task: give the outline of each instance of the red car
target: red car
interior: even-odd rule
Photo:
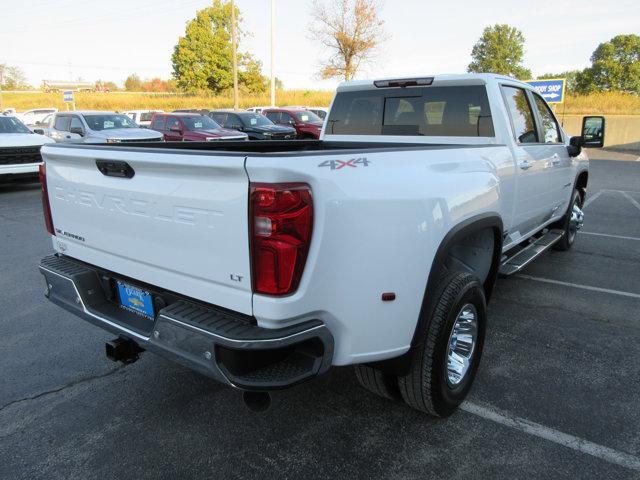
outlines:
[[[312,112],[299,108],[288,108],[272,108],[264,110],[263,114],[275,124],[289,126],[296,129],[298,139],[319,139],[323,123],[322,119]]]
[[[209,117],[196,113],[156,113],[151,117],[150,129],[163,133],[165,141],[201,141],[238,140],[248,140],[247,134],[234,130],[224,128]]]

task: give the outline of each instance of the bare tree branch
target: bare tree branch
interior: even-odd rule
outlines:
[[[380,17],[381,5],[378,0],[314,0],[312,13],[314,21],[310,28],[314,40],[318,41],[330,51],[329,56],[321,61],[319,75],[322,79],[341,77],[348,81],[354,78],[360,67],[372,58],[376,49],[385,37],[383,26],[384,22]]]

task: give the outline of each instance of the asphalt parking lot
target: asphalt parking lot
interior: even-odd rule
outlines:
[[[549,252],[515,277],[500,280],[490,307],[490,325],[481,369],[469,399],[458,413],[445,420],[434,420],[407,407],[372,396],[359,387],[350,368],[335,369],[315,381],[275,395],[272,408],[262,415],[248,412],[241,401],[239,393],[148,353],[135,364],[120,367],[104,358],[104,343],[113,336],[82,321],[44,300],[44,283],[35,265],[52,250],[42,220],[38,183],[0,184],[0,479],[62,478],[520,478],[640,478],[640,162],[631,156],[592,152],[592,162],[584,230],[570,252]]]

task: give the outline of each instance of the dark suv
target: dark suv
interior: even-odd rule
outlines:
[[[275,124],[280,125],[289,126],[295,128],[297,133],[297,138],[302,139],[319,139],[323,123],[323,120],[313,113],[307,110],[298,108],[271,108],[263,111],[264,115]]]
[[[295,128],[288,126],[276,125],[266,117],[260,114],[246,111],[233,111],[219,110],[210,112],[209,115],[218,123],[226,128],[237,130],[246,133],[250,140],[282,140],[295,139],[297,135]]]
[[[210,117],[196,113],[155,113],[151,120],[150,129],[163,133],[165,141],[208,141],[231,140],[247,140],[247,134],[238,131],[223,128]]]

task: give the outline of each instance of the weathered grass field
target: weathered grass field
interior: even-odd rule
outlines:
[[[109,93],[75,93],[76,109],[116,110],[120,111],[132,109],[160,109],[168,111],[180,108],[228,108],[232,106],[231,95],[220,96],[113,92]],[[636,115],[640,114],[640,96],[616,92],[605,92],[582,96],[568,96],[565,105],[556,105],[556,113],[561,114],[599,114]],[[66,109],[60,93],[49,94],[38,92],[3,92],[3,108],[16,108],[19,112],[27,109],[54,106],[60,109]],[[277,92],[277,104],[281,106],[294,105],[319,106],[328,106],[333,96],[332,91],[306,90],[283,90]],[[240,108],[270,104],[269,94],[261,95],[240,95]]]
[[[203,95],[112,92],[108,93],[74,93],[76,109],[107,110],[113,110],[122,111],[134,109],[161,109],[169,112],[174,109],[197,108],[229,108],[233,106],[232,96],[213,96]],[[32,108],[45,107],[56,107],[60,109],[66,109],[61,93],[21,92],[4,92],[3,97],[4,108],[15,108],[18,112]],[[329,91],[289,90],[277,92],[277,101],[278,105],[328,106],[334,93]],[[263,95],[240,95],[240,107],[245,108],[270,104],[270,98],[268,93]]]

